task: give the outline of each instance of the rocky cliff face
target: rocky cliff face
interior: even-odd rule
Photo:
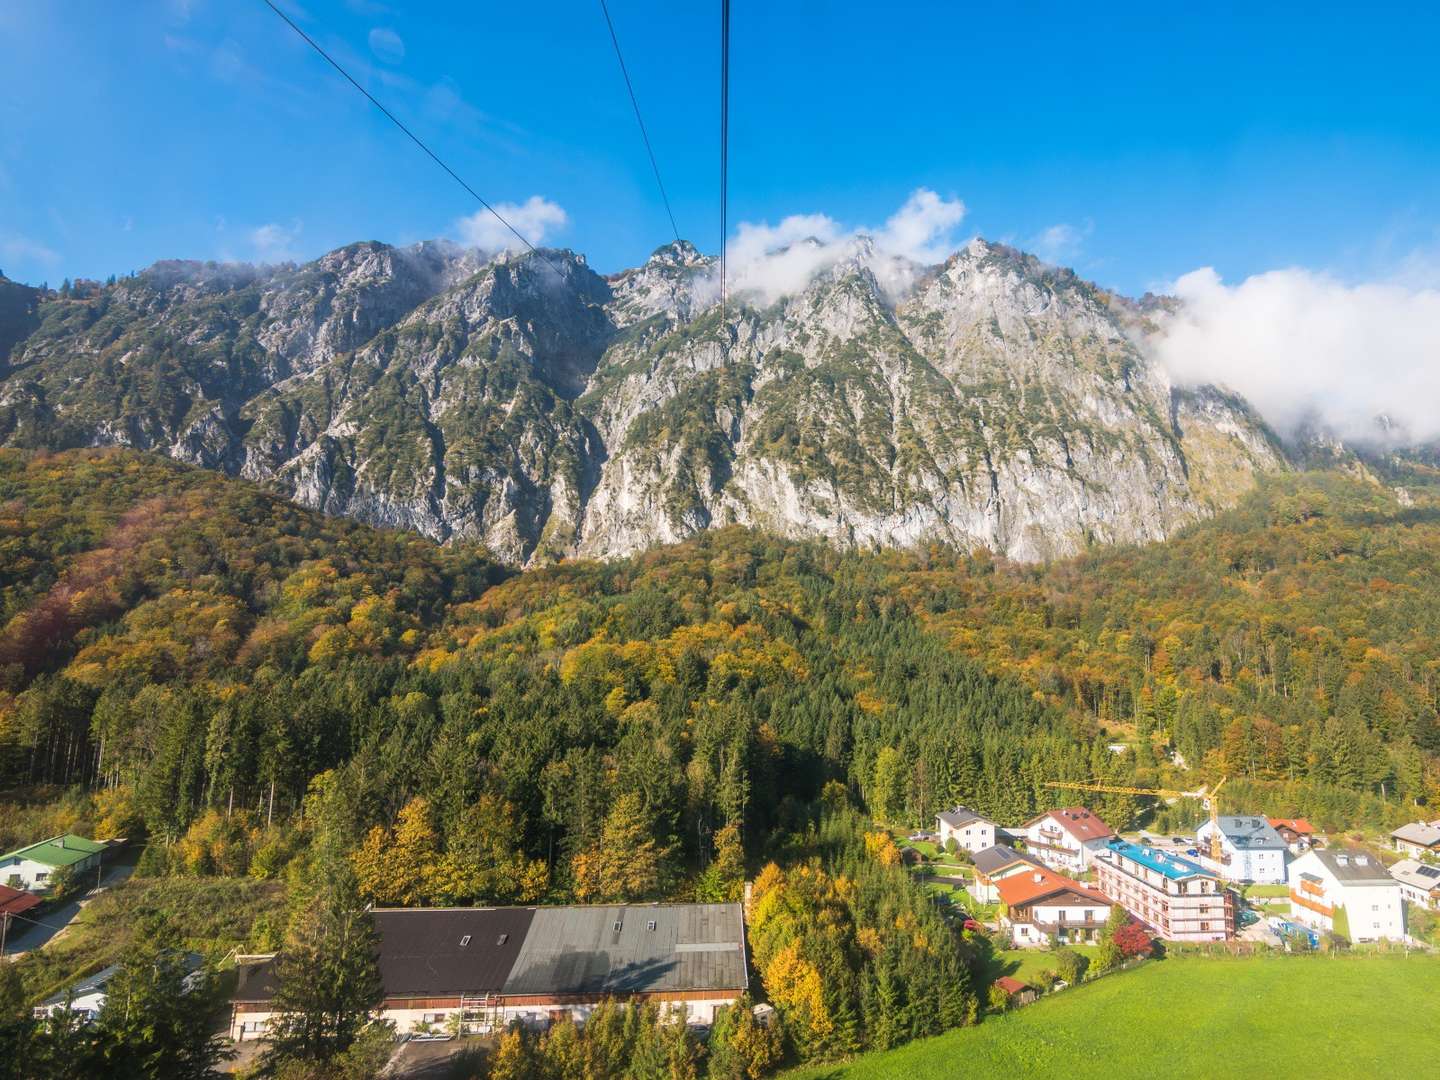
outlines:
[[[685,243],[661,247],[644,266],[604,280],[570,252],[486,258],[445,245],[352,244],[305,266],[269,268],[163,263],[84,300],[51,300],[16,347],[0,389],[0,439],[17,446],[131,445],[275,484],[306,505],[443,538],[478,540],[513,563],[631,551],[731,522],[866,547],[936,541],[1034,560],[1071,553],[1091,543],[1157,539],[1235,500],[1262,472],[1286,467],[1282,453],[1244,402],[1218,391],[1173,388],[1132,341],[1142,309],[1011,249],[977,240],[937,268],[914,268],[904,296],[886,292],[863,240],[798,292],[768,306],[734,297],[722,322],[711,262]]]

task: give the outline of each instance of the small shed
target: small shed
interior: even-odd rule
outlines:
[[[1011,976],[1001,976],[995,980],[995,985],[1005,992],[1013,1007],[1029,1004],[1040,996],[1035,988]]]

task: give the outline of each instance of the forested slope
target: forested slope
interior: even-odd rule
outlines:
[[[1114,550],[1040,570],[936,552],[853,554],[730,528],[618,562],[572,562],[509,577],[478,553],[312,514],[247,484],[126,451],[75,451],[60,455],[0,457],[0,585],[3,596],[0,786],[79,784],[104,787],[114,820],[164,841],[150,855],[177,870],[273,873],[319,834],[355,852],[371,895],[397,901],[676,895],[703,888],[718,840],[740,841],[754,859],[828,779],[846,780],[881,818],[919,822],[957,800],[1013,822],[1057,798],[1043,783],[1064,778],[1215,780],[1223,770],[1257,811],[1316,814],[1334,826],[1401,819],[1435,789],[1436,560],[1440,531],[1431,503],[1404,506],[1386,489],[1332,474],[1270,482],[1240,508],[1160,546]],[[1124,799],[1099,799],[1094,808],[1123,822],[1137,808]],[[1165,756],[1171,739],[1189,768],[1181,772]]]

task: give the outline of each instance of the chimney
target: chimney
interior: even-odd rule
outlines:
[[[1042,884],[1044,879],[1043,873],[1037,870],[1033,875],[1033,880],[1035,884]]]
[[[58,838],[58,845],[61,849],[65,849],[65,838],[63,835]]]

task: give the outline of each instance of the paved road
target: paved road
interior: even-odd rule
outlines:
[[[21,915],[11,921],[4,954],[13,958],[44,945],[66,928],[78,913],[83,905],[104,889],[116,885],[129,877],[134,869],[136,855],[126,852],[103,870],[100,888],[92,890],[77,900],[72,900],[57,908],[48,909],[37,916],[37,922],[28,921]]]

